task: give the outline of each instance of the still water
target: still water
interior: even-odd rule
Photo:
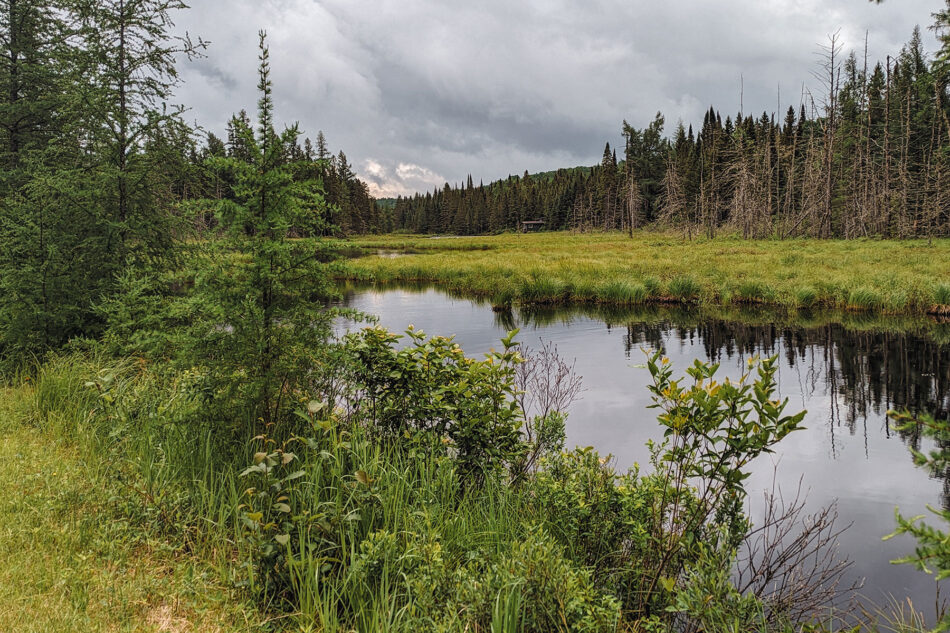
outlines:
[[[791,434],[772,454],[756,461],[748,485],[754,518],[762,495],[775,482],[784,493],[793,495],[801,482],[810,510],[836,502],[840,527],[852,524],[839,538],[839,553],[854,561],[846,579],[865,581],[861,595],[878,605],[891,596],[900,599],[912,598],[914,606],[932,615],[938,591],[932,576],[889,561],[913,551],[913,541],[905,537],[881,541],[893,528],[895,506],[910,516],[926,512],[927,505],[948,507],[950,492],[945,477],[937,478],[913,465],[908,446],[929,450],[930,446],[912,434],[899,434],[889,425],[885,413],[890,408],[926,409],[945,419],[950,411],[950,346],[938,325],[916,334],[882,328],[850,329],[837,323],[777,326],[761,318],[738,322],[683,311],[660,309],[590,315],[580,311],[559,311],[496,313],[486,304],[454,298],[436,289],[368,289],[347,290],[342,304],[379,317],[381,325],[399,333],[411,324],[431,335],[453,336],[469,356],[479,357],[493,347],[508,330],[520,327],[519,341],[536,348],[540,340],[553,342],[563,358],[576,361],[575,370],[583,376],[584,393],[571,409],[567,425],[567,446],[591,446],[614,457],[618,469],[648,463],[647,440],[661,437],[647,390],[649,372],[636,366],[644,361],[643,349],[662,348],[680,371],[697,359],[722,363],[719,377],[739,377],[749,357],[779,355],[778,383],[781,396],[789,398],[788,413],[806,408],[805,430]]]

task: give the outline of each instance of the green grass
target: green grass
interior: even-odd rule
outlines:
[[[624,305],[638,304],[643,303],[648,299],[648,292],[646,286],[641,283],[632,283],[628,281],[616,280],[605,283],[601,287],[599,293],[595,295],[595,299],[600,299],[608,303]]]
[[[364,248],[404,249],[414,254],[393,258],[364,257],[335,264],[335,275],[345,279],[375,281],[428,281],[469,296],[504,299],[500,304],[602,303],[622,305],[641,301],[695,303],[718,306],[737,302],[793,308],[828,308],[913,315],[940,314],[950,310],[950,240],[906,240],[796,240],[780,241],[721,238],[689,241],[663,234],[641,232],[631,238],[618,233],[541,233],[442,239],[400,236],[374,236],[354,239],[355,244]]]
[[[950,285],[942,284],[936,287],[934,294],[935,298],[935,304],[950,308]]]
[[[670,298],[685,303],[689,303],[698,299],[702,291],[700,285],[691,276],[678,276],[670,281],[668,289],[668,294]]]
[[[214,567],[205,560],[186,550],[178,539],[164,538],[144,524],[119,501],[129,493],[113,477],[115,467],[78,413],[82,408],[83,393],[71,379],[78,377],[78,367],[61,364],[56,372],[47,372],[43,395],[29,381],[0,389],[0,488],[0,630],[27,633],[72,633],[78,631],[218,632],[255,631],[262,617],[222,584]]]

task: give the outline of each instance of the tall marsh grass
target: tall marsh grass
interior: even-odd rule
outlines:
[[[632,292],[622,284],[643,284],[647,301],[672,301],[710,304],[735,302],[787,307],[816,307],[905,314],[950,311],[950,291],[946,271],[950,269],[950,240],[920,241],[871,240],[856,242],[833,240],[745,240],[730,238],[691,241],[642,231],[631,238],[618,233],[543,233],[473,237],[442,240],[405,236],[377,236],[355,239],[356,244],[384,248],[426,249],[426,253],[394,258],[365,257],[336,264],[335,273],[339,278],[375,281],[430,281],[474,297],[504,296],[505,305],[564,302],[629,304],[639,302],[639,289]]]

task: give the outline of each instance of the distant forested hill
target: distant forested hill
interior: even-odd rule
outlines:
[[[397,199],[391,207],[394,227],[418,232],[485,233],[517,228],[523,220],[543,220],[547,229],[631,229],[647,225],[677,229],[686,235],[737,232],[746,237],[925,237],[950,234],[950,19],[941,12],[934,27],[944,46],[933,58],[924,53],[918,28],[897,56],[870,66],[853,53],[845,55],[836,38],[829,43],[816,74],[822,80],[820,91],[782,113],[724,115],[711,106],[698,128],[679,123],[668,136],[661,112],[642,130],[624,121],[621,129],[625,140],[620,157],[607,143],[600,164],[508,178],[475,187],[470,176],[465,184]]]

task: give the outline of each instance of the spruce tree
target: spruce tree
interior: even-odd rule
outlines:
[[[159,258],[171,252],[173,232],[169,223],[173,216],[167,212],[170,200],[167,182],[161,179],[162,167],[169,156],[160,152],[144,152],[146,144],[179,118],[184,108],[167,104],[179,82],[175,58],[199,54],[204,43],[172,35],[174,12],[188,8],[181,0],[78,0],[81,25],[84,81],[79,85],[87,128],[99,157],[94,175],[100,194],[100,212],[109,226],[108,252],[103,254],[102,274],[115,274],[131,256]]]
[[[102,290],[97,273],[102,246],[99,236],[103,227],[92,210],[95,197],[86,177],[91,162],[80,144],[85,132],[76,119],[77,105],[74,101],[77,55],[68,45],[74,41],[73,14],[55,2],[8,0],[0,5],[0,202],[0,358],[19,364],[73,337],[94,331],[92,309]]]
[[[296,180],[297,166],[288,160],[288,150],[295,146],[299,133],[296,125],[276,133],[268,51],[264,32],[260,33],[259,99],[256,131],[240,117],[233,120],[233,133],[248,152],[247,158],[214,156],[209,159],[211,169],[232,175],[230,198],[206,203],[217,209],[217,218],[226,238],[210,242],[197,275],[192,310],[198,317],[191,339],[194,343],[192,362],[202,368],[217,401],[238,407],[226,412],[230,415],[243,412],[270,425],[306,387],[310,368],[329,335],[330,314],[323,308],[323,300],[333,293],[322,263],[329,257],[327,247],[316,239],[291,240],[291,229],[303,227],[309,235],[321,235],[325,208],[322,185],[316,180]]]

